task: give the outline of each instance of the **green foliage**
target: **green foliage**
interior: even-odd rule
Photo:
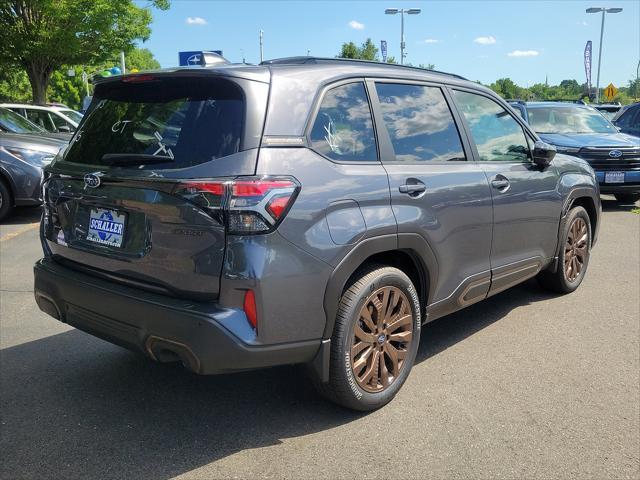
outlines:
[[[15,68],[0,68],[0,101],[5,102],[9,102],[13,101],[18,102],[25,102],[31,100],[31,88],[26,73],[22,70]]]
[[[521,87],[516,84],[509,78],[502,78],[489,85],[491,89],[506,99],[536,100],[540,101],[549,100],[581,100],[589,101],[586,84],[579,84],[575,79],[569,79],[561,81],[559,85],[552,86],[545,83],[538,83],[526,88]],[[612,101],[619,102],[624,105],[640,100],[640,82],[637,80],[629,80],[629,87],[620,87],[618,94]],[[608,101],[603,97],[600,97],[602,102]]]
[[[62,103],[74,109],[81,109],[82,100],[86,94],[86,87],[82,79],[82,74],[84,70],[90,77],[93,73],[119,66],[120,60],[119,55],[112,55],[109,59],[87,66],[73,66],[63,65],[52,72],[47,91],[49,101]],[[15,67],[11,68],[0,68],[0,101],[32,102],[32,92],[27,75],[22,69]],[[148,49],[135,48],[124,56],[127,72],[134,68],[141,71],[160,68],[160,65]],[[74,71],[74,76],[67,75],[70,69]]]
[[[165,9],[169,6],[168,0],[153,0],[145,6],[138,6],[134,0],[3,0],[0,4],[0,61],[5,65],[22,67],[28,75],[35,101],[40,102],[46,101],[48,83],[54,71],[64,65],[94,64],[120,51],[131,51],[136,41],[148,39],[150,32],[151,14],[147,6]]]
[[[353,42],[343,43],[341,51],[338,55],[339,58],[361,59],[363,60],[378,61],[378,49],[369,37],[367,39],[360,48]]]

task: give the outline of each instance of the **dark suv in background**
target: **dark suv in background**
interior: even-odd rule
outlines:
[[[41,236],[45,257],[35,265],[35,297],[41,309],[57,319],[112,342],[139,351],[160,362],[180,361],[193,372],[208,374],[298,363],[307,364],[319,391],[350,409],[371,410],[391,400],[407,377],[416,358],[422,325],[536,276],[544,287],[567,294],[583,281],[599,226],[600,200],[594,172],[583,160],[560,154],[546,144],[492,91],[455,75],[378,63],[304,57],[269,61],[257,66],[227,64],[210,68],[183,68],[122,76],[97,83],[93,101],[71,145],[48,169]]]
[[[623,203],[633,203],[640,199],[640,138],[623,133],[597,110],[585,104],[564,102],[533,102],[511,101],[510,103],[544,141],[555,146],[559,152],[579,157],[589,162],[595,171],[602,193],[614,194],[617,200]]]
[[[622,108],[614,117],[612,121],[621,132],[638,137],[640,137],[640,103],[633,103],[635,104],[628,105]]]

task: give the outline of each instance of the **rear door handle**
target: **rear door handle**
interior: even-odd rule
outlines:
[[[422,183],[417,183],[419,184],[408,184],[400,185],[399,188],[399,192],[401,193],[405,193],[411,195],[415,195],[426,191],[426,185]]]
[[[510,185],[510,184],[509,180],[505,177],[501,175],[499,175],[491,181],[491,183],[492,187],[504,192],[509,189]]]

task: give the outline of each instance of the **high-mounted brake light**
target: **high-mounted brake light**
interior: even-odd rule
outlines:
[[[147,82],[156,80],[156,77],[155,77],[151,75],[139,74],[134,74],[136,75],[132,75],[124,76],[121,81],[127,83],[136,83]]]
[[[244,234],[266,233],[274,230],[282,220],[293,203],[300,188],[297,182],[291,178],[273,178],[269,177],[257,178],[242,177],[242,179],[226,181],[190,181],[179,184],[174,193],[205,209],[211,216],[226,224],[229,233]]]

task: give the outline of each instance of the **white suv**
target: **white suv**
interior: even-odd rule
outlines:
[[[63,105],[43,105],[21,104],[7,104],[0,104],[0,106],[7,108],[21,115],[50,132],[61,133],[70,133],[75,131],[82,118],[82,114]]]

